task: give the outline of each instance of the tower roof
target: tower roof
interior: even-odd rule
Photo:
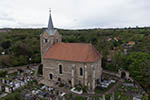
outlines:
[[[54,29],[54,28],[51,15],[51,9],[50,11],[49,18],[48,27],[47,31],[49,35],[54,35],[56,33],[56,29]]]

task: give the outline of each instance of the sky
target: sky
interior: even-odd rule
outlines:
[[[99,28],[114,28],[135,27],[137,26],[142,27],[149,27],[150,25],[150,0],[1,0],[0,3],[0,28],[40,28],[47,27],[48,23],[49,13],[49,8],[51,8],[51,16],[52,14],[53,23],[56,28],[71,29],[78,29]]]

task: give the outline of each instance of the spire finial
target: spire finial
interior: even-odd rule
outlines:
[[[49,8],[49,14],[51,14],[51,8]]]

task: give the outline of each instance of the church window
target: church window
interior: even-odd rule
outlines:
[[[58,81],[61,82],[61,78],[58,78]]]
[[[48,41],[48,39],[45,39],[44,42],[47,43]]]
[[[80,68],[80,73],[81,77],[83,74],[83,70],[84,69]]]
[[[71,80],[69,80],[68,83],[71,84]]]
[[[51,74],[49,74],[50,79],[53,79],[53,75]]]
[[[62,65],[59,65],[59,74],[62,74]]]

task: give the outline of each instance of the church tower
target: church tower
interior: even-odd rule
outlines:
[[[51,15],[51,11],[50,9],[49,20],[48,25],[48,29],[45,30],[40,36],[40,41],[41,55],[41,61],[43,64],[43,58],[47,51],[48,51],[48,47],[49,48],[56,43],[61,42],[62,41],[62,37],[54,27],[53,24]]]

